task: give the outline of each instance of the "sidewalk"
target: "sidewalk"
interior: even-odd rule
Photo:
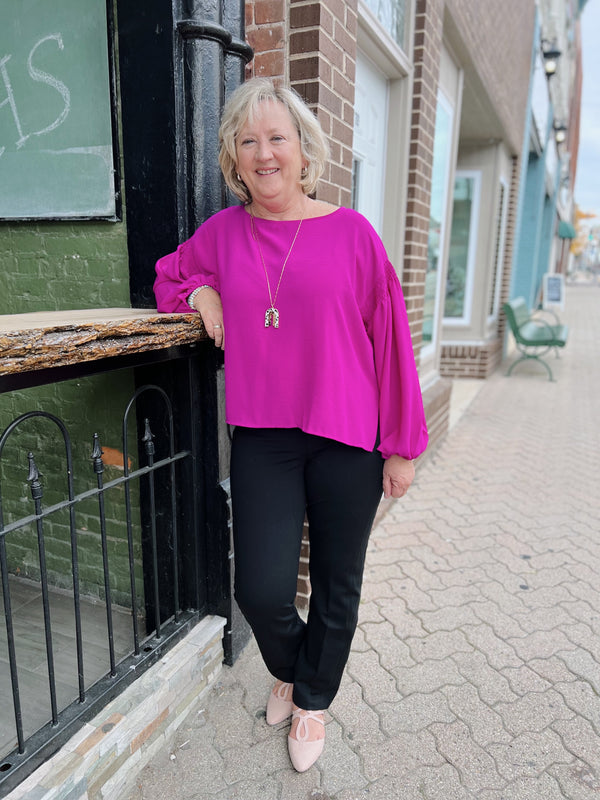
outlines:
[[[138,788],[127,800],[541,800],[590,800],[600,797],[600,294],[596,286],[572,286],[567,289],[567,312],[561,317],[571,325],[569,341],[558,362],[551,355],[555,384],[538,364],[520,364],[510,378],[505,378],[506,364],[485,383],[439,449],[422,466],[408,497],[396,503],[371,535],[359,625],[342,687],[327,716],[327,743],[318,764],[301,776],[290,767],[286,747],[287,725],[269,729],[263,715],[271,681],[252,642],[231,670],[225,667],[217,684],[178,732],[174,745],[139,775]]]

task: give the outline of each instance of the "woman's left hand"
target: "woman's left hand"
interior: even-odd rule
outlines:
[[[383,489],[385,498],[400,498],[404,496],[408,490],[414,478],[415,470],[413,462],[398,455],[393,455],[384,462],[383,475]]]

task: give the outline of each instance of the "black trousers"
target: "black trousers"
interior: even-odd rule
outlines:
[[[383,461],[379,451],[369,452],[295,429],[253,429],[236,427],[233,438],[231,477],[235,555],[235,598],[251,626],[268,670],[278,679],[294,684],[294,702],[303,709],[327,709],[338,690],[356,626],[367,543],[381,494]],[[311,596],[307,624],[301,619],[294,605],[305,512],[309,523]]]

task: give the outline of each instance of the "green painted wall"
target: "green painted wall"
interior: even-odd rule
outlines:
[[[129,307],[129,270],[125,221],[38,221],[34,222],[0,222],[0,314],[88,308]],[[113,373],[0,395],[0,433],[17,415],[33,410],[44,410],[61,418],[69,430],[73,446],[76,493],[97,485],[90,460],[93,433],[98,432],[103,446],[121,452],[121,422],[123,412],[134,390],[133,372],[121,370]],[[31,513],[31,497],[27,480],[27,451],[34,451],[42,477],[45,506],[64,498],[64,447],[50,425],[33,421],[7,446],[0,467],[5,522]],[[114,490],[106,496],[109,536],[111,587],[115,604],[129,605],[129,581],[123,489]],[[78,544],[80,548],[82,593],[101,598],[104,593],[97,504],[86,501],[77,511]],[[71,573],[68,516],[62,511],[44,523],[50,581],[57,587],[71,588]],[[40,577],[35,528],[7,535],[9,565],[12,572],[36,580]],[[134,504],[138,595],[142,595],[140,528],[137,519],[138,494],[134,485],[131,498]],[[108,481],[122,473],[122,467],[107,466],[104,478]],[[136,442],[130,441],[130,454],[137,458]]]
[[[48,222],[30,223],[0,223],[0,276],[3,290],[0,294],[0,314],[23,313],[42,310],[66,310],[80,308],[129,307],[128,257],[125,222]]]

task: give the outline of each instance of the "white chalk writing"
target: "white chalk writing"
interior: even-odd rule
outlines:
[[[0,74],[6,93],[6,97],[0,101],[0,109],[9,105],[18,137],[15,142],[17,149],[21,148],[31,136],[41,136],[54,130],[63,124],[70,111],[70,92],[67,86],[54,76],[40,69],[34,65],[34,59],[39,48],[49,42],[54,41],[60,50],[64,50],[64,45],[61,33],[47,35],[39,40],[33,47],[29,53],[27,61],[28,74],[33,81],[45,84],[60,94],[63,101],[63,107],[59,115],[49,124],[39,130],[24,133],[12,84],[7,65],[12,55],[4,55],[0,60]],[[4,152],[7,146],[0,146],[0,158]]]

